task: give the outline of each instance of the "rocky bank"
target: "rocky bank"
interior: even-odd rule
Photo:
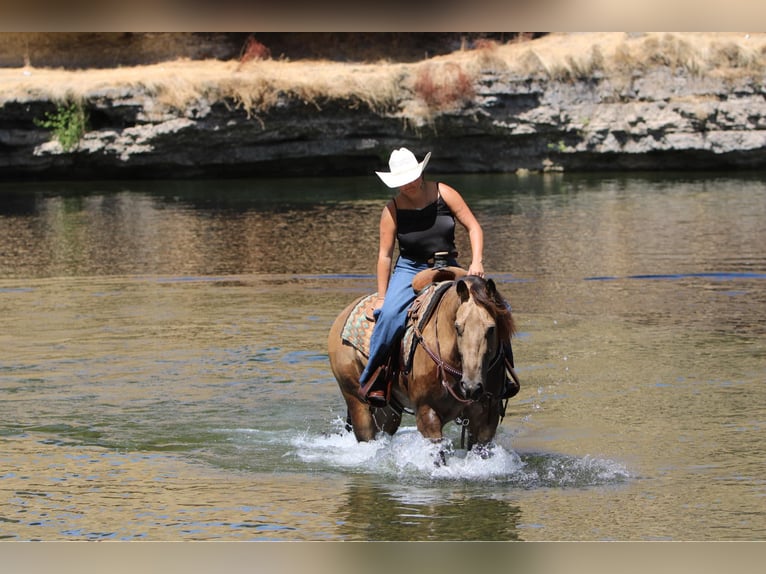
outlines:
[[[76,148],[67,151],[33,120],[56,109],[50,100],[7,101],[0,109],[0,179],[51,179],[156,178],[345,175],[366,174],[385,165],[391,149],[405,144],[420,154],[432,150],[431,171],[441,173],[464,173],[532,171],[729,170],[766,168],[766,90],[761,77],[721,78],[684,74],[660,67],[622,79],[602,77],[563,81],[487,72],[478,78],[474,97],[459,108],[433,114],[428,121],[415,121],[406,115],[407,101],[387,111],[377,111],[358,101],[330,100],[308,103],[284,94],[270,111],[250,115],[230,102],[199,101],[184,111],[161,107],[151,95],[140,88],[105,88],[89,93],[85,103],[90,127]]]

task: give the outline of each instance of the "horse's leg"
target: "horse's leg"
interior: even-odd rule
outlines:
[[[469,450],[474,450],[484,458],[489,456],[489,446],[495,436],[497,427],[499,423],[501,406],[500,401],[496,400],[484,405],[470,414],[469,418],[468,435],[469,438],[467,446]]]
[[[349,422],[357,441],[364,442],[374,440],[378,427],[375,422],[369,406],[360,401],[356,394],[343,389],[342,392],[347,405],[347,426]]]
[[[328,353],[332,372],[338,382],[339,388],[347,406],[347,412],[346,429],[350,427],[358,441],[372,441],[375,437],[377,427],[370,412],[369,406],[360,401],[357,394],[359,387],[359,376],[363,367],[361,354],[351,346],[343,345],[342,332],[346,321],[349,315],[359,301],[358,299],[346,307],[336,319],[333,324],[328,335]]]
[[[373,440],[378,432],[384,432],[392,436],[398,429],[401,422],[401,414],[391,407],[379,408],[372,408],[368,405],[364,404],[355,397],[351,397],[351,403],[347,400],[347,410],[346,431],[354,430],[353,431],[358,441],[369,441]]]
[[[443,439],[443,423],[437,412],[427,405],[419,405],[416,410],[416,421],[417,427],[422,436],[437,444],[442,443]],[[438,459],[433,462],[438,466],[446,464],[446,453],[443,447],[438,454]]]
[[[441,419],[436,412],[428,404],[422,404],[417,407],[416,414],[416,421],[417,427],[422,436],[434,442],[439,442],[442,438],[442,432],[443,424]]]

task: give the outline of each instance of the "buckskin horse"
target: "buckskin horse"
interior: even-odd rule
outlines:
[[[338,315],[329,332],[328,345],[331,368],[347,405],[347,424],[360,442],[373,440],[379,431],[394,435],[399,427],[404,411],[415,415],[417,428],[423,437],[439,443],[443,438],[443,427],[452,420],[463,426],[463,441],[467,432],[469,450],[473,447],[487,447],[494,437],[507,403],[501,396],[508,370],[518,392],[518,380],[502,349],[503,342],[509,342],[516,329],[510,308],[497,290],[494,281],[466,275],[464,270],[452,267],[445,269],[427,269],[414,278],[413,287],[419,294],[410,310],[407,333],[402,340],[397,360],[389,378],[388,405],[375,409],[359,397],[359,376],[366,364],[365,343],[369,342],[373,321],[370,317],[370,307],[375,294],[357,298]],[[356,337],[349,334],[354,320],[363,327]]]

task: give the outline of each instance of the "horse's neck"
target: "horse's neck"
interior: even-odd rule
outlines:
[[[457,346],[457,341],[455,327],[455,321],[460,301],[454,286],[445,291],[431,320],[430,325],[433,329],[434,337],[438,337],[441,355],[444,359],[455,358],[459,357]]]

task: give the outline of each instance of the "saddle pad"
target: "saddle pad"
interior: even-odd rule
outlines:
[[[369,320],[366,315],[366,309],[372,305],[372,301],[378,295],[374,293],[363,298],[355,305],[345,323],[342,333],[342,340],[362,353],[365,357],[369,357],[369,343],[372,330],[374,326],[374,322]]]

